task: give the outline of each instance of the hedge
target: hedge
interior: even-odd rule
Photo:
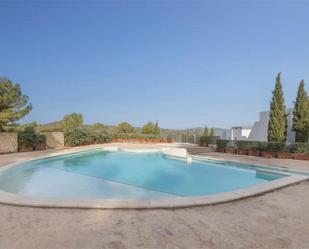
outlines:
[[[241,141],[221,140],[217,140],[217,148],[222,149],[230,147],[233,147],[237,149],[265,151],[278,152],[303,153],[308,154],[309,154],[309,143],[296,143],[292,144],[273,142],[248,141]]]
[[[81,145],[98,144],[105,143],[111,141],[111,138],[109,134],[100,132],[93,131],[93,130],[82,127],[79,127],[75,128],[69,128],[65,130],[64,135],[65,140],[65,144],[71,146],[77,146]]]
[[[309,143],[294,143],[296,144],[291,144],[289,147],[289,151],[293,153],[302,153],[309,154]]]
[[[161,137],[160,135],[150,134],[151,135],[147,134],[143,134],[131,133],[132,134],[128,133],[127,134],[125,133],[117,133],[119,134],[115,133],[117,134],[112,134],[112,138],[115,139],[160,139]]]
[[[229,140],[217,140],[217,148],[223,149],[228,147]]]

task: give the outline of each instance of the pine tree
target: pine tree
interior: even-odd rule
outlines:
[[[4,78],[0,78],[0,132],[2,131],[4,126],[12,124],[17,121],[21,119],[26,115],[32,110],[32,105],[28,103],[28,96],[24,95],[22,92],[19,84],[15,84],[8,79]]]
[[[209,135],[209,131],[207,126],[205,125],[204,131],[203,134],[204,137],[208,137]]]
[[[268,141],[271,142],[285,142],[286,140],[286,129],[287,131],[286,122],[286,113],[285,109],[283,92],[281,82],[281,73],[279,73],[276,78],[276,82],[275,87],[270,105],[269,121],[268,128]]]
[[[293,113],[293,128],[296,133],[296,137],[295,138],[296,142],[307,142],[309,133],[308,129],[309,125],[309,101],[307,93],[305,89],[305,87],[304,80],[302,80],[299,85]]]

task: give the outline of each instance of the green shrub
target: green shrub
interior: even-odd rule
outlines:
[[[85,144],[88,139],[89,141],[89,138],[86,129],[82,128],[69,128],[65,130],[64,135],[65,140],[65,144],[71,146],[76,146],[80,145]]]
[[[282,142],[268,142],[267,145],[267,151],[275,152],[279,152],[286,151],[286,144]]]
[[[82,127],[73,127],[65,130],[64,136],[65,138],[65,144],[71,146],[75,146],[91,144],[96,144],[109,142],[111,139],[109,135],[107,134],[102,133],[93,131],[93,130]]]
[[[21,146],[29,148],[34,148],[36,145],[41,144],[45,144],[46,142],[46,137],[43,135],[37,134],[34,129],[33,127],[26,127],[25,130],[18,133],[18,146],[21,147]]]
[[[252,149],[256,146],[255,145],[253,142],[249,141],[236,141],[236,147],[239,149]]]
[[[151,134],[153,135],[146,134],[130,133],[132,134],[120,133],[116,133],[111,136],[115,139],[159,139],[160,137],[160,135]]]
[[[304,153],[309,154],[309,143],[294,143],[296,144],[292,144],[288,146],[289,149],[291,153]]]
[[[229,140],[224,140],[218,139],[216,145],[217,143],[217,148],[227,148],[229,143]]]
[[[254,142],[256,143],[256,146],[253,148],[251,148],[257,150],[262,151],[267,151],[267,142],[263,142],[258,141]]]
[[[41,134],[39,134],[38,137],[38,144],[46,144],[46,136]]]
[[[63,128],[61,122],[56,122],[52,124],[40,125],[38,125],[35,129],[39,132],[63,132]]]
[[[209,142],[209,136],[201,136],[200,139],[200,144],[206,144],[204,143],[208,144]]]
[[[239,149],[255,150],[259,150],[262,151],[267,150],[267,144],[266,142],[254,141],[236,141],[236,147]]]
[[[280,142],[272,142],[250,141],[235,141],[235,142],[227,140],[218,140],[217,143],[218,148],[235,147],[236,144],[236,148],[240,149],[255,150],[262,151],[281,152],[302,153],[308,153],[309,155],[309,143],[298,143],[287,145],[286,143]]]

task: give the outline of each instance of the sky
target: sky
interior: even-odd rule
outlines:
[[[110,126],[126,120],[138,127],[146,122],[158,120],[161,127],[179,129],[203,126],[227,128],[231,126],[251,125],[258,119],[260,111],[268,110],[276,74],[282,71],[282,82],[287,107],[292,107],[300,80],[304,79],[309,89],[309,1],[126,1],[108,2],[74,1],[36,2],[32,1],[6,2],[0,0],[0,75],[20,84],[23,92],[28,95],[34,109],[21,122],[36,121],[46,123],[61,119],[66,114],[74,112],[83,113],[85,123],[101,122]]]

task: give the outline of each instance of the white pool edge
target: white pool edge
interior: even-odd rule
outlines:
[[[69,208],[92,209],[138,209],[161,208],[178,208],[213,205],[234,201],[267,193],[285,187],[296,184],[309,179],[309,176],[295,175],[290,175],[285,177],[262,184],[246,188],[223,193],[204,196],[188,197],[165,198],[149,200],[147,199],[73,199],[51,198],[26,197],[0,190],[0,203],[3,204],[18,206],[38,207],[45,208]],[[96,148],[96,149],[72,151],[60,151],[51,155],[43,156],[21,161],[1,167],[0,172],[14,166],[30,161],[54,157],[76,153],[103,149],[105,148]],[[151,151],[161,151],[169,156],[185,159],[187,158],[183,156],[183,149],[180,153],[181,154],[169,153],[164,152],[164,149],[155,149]],[[140,149],[136,151],[130,148],[130,152],[150,152],[149,149],[145,150]],[[125,148],[125,150],[121,149],[121,151],[127,151]],[[270,169],[269,172],[273,172]]]

